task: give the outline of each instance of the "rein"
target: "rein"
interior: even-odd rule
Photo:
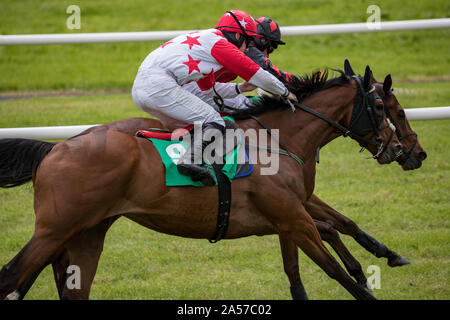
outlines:
[[[386,126],[379,128],[376,122],[372,107],[369,101],[369,96],[373,102],[374,100],[373,95],[376,91],[374,86],[366,93],[363,89],[359,78],[355,76],[354,78],[362,95],[362,109],[356,118],[353,118],[356,107],[353,108],[352,120],[348,128],[342,125],[320,113],[300,103],[295,102],[291,103],[297,108],[325,121],[342,133],[343,137],[347,137],[348,136],[356,140],[361,141],[367,144],[372,144],[378,146],[378,152],[373,156],[366,159],[376,159],[382,155],[386,150],[387,147],[392,140],[393,134],[396,130],[395,126],[389,122]],[[365,138],[361,135],[360,135],[351,130],[353,125],[358,120],[364,110],[366,110],[369,116],[370,122],[372,126],[372,131],[376,136],[376,142]],[[382,144],[379,132],[387,128],[391,128],[391,133],[386,144]],[[365,148],[363,146],[360,152],[362,152]]]
[[[388,146],[392,139],[394,132],[396,132],[396,128],[389,120],[387,125],[381,128],[379,128],[373,108],[373,103],[375,100],[376,89],[374,85],[368,92],[364,90],[359,77],[353,75],[353,77],[357,84],[357,96],[359,91],[362,98],[362,105],[357,107],[360,109],[359,114],[355,117],[356,106],[353,107],[352,115],[349,128],[342,125],[322,114],[300,103],[290,101],[289,105],[296,107],[291,110],[295,112],[296,108],[306,112],[326,122],[338,130],[344,137],[348,136],[358,141],[368,144],[372,144],[378,147],[377,153],[373,156],[366,159],[377,159],[386,151]],[[372,133],[376,136],[376,142],[365,138],[360,134],[355,133],[352,129],[354,125],[361,116],[364,111],[366,111],[370,121]],[[270,128],[269,128],[259,119],[256,116],[248,115],[269,133],[278,143],[283,149],[278,150],[274,149],[266,148],[269,152],[276,152],[280,154],[289,156],[298,162],[303,169],[304,167],[304,162],[296,155],[288,151],[286,146],[281,143],[272,133]],[[213,89],[215,94],[214,100],[221,112],[226,108],[234,111],[238,111],[238,109],[225,105],[223,98],[219,95],[213,85]],[[380,132],[386,128],[391,128],[391,133],[386,144],[381,141]],[[365,148],[363,145],[360,151],[361,153]],[[372,103],[368,102],[370,98]],[[257,148],[261,148],[259,145]]]
[[[288,156],[292,158],[304,169],[304,162],[296,155],[288,151],[287,147],[279,141],[277,137],[273,135],[271,129],[266,126],[260,119],[253,115],[249,115],[252,119],[256,121],[259,125],[265,129],[273,139],[277,141],[278,145],[283,149],[277,149],[266,147],[264,149],[272,153],[276,153]],[[235,111],[239,111],[239,109],[225,105],[223,98],[219,95],[215,89],[215,86],[213,86],[213,90],[215,94],[213,98],[214,102],[218,105],[220,111],[223,112],[225,108]],[[251,145],[251,147],[255,147],[259,149],[264,148],[258,145]]]
[[[366,143],[371,144],[378,145],[379,147],[377,153],[373,156],[366,159],[377,159],[385,151],[391,140],[395,129],[393,129],[386,145],[382,143],[372,142],[374,141],[365,138],[351,131],[351,129],[341,125],[333,120],[314,110],[309,108],[302,104],[293,102],[293,105],[299,109],[306,112],[311,114],[325,121],[337,129],[342,133],[343,137],[350,137],[356,140],[358,139]],[[389,124],[379,130],[381,131],[389,127],[391,127],[389,122]],[[360,152],[361,152],[365,149],[363,146]]]

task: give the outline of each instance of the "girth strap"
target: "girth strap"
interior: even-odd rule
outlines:
[[[224,238],[225,238],[228,227],[231,205],[231,182],[228,178],[222,171],[223,164],[212,164],[213,169],[217,178],[219,199],[218,214],[216,229],[214,235],[209,240],[210,243],[215,243]]]

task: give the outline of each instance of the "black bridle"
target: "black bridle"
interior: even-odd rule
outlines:
[[[367,91],[365,90],[360,77],[354,76],[353,77],[357,84],[357,91],[351,118],[350,124],[348,128],[318,112],[300,103],[292,102],[293,107],[292,111],[295,112],[296,108],[311,114],[323,120],[340,131],[344,137],[350,137],[358,141],[362,147],[361,152],[365,149],[362,143],[375,145],[378,149],[376,154],[369,158],[377,159],[386,151],[396,129],[394,125],[388,121],[387,125],[381,128],[380,126],[385,116],[384,111],[382,115],[375,114],[375,100],[380,98],[374,86]],[[217,92],[213,86],[215,94],[214,101],[222,112],[226,108],[234,111],[238,111],[238,109],[225,105],[223,98]],[[383,143],[380,132],[388,128],[391,128],[391,133],[386,144]],[[271,130],[261,120],[254,116],[250,115],[258,124],[268,131],[272,137]],[[297,160],[298,157],[288,151],[286,147],[278,141],[279,145],[285,149],[287,155]],[[376,137],[375,141],[363,137],[371,132]]]
[[[299,103],[292,103],[295,107],[311,114],[325,121],[340,131],[344,138],[348,136],[358,141],[362,147],[361,152],[365,149],[362,143],[375,145],[378,149],[376,154],[368,158],[378,159],[387,149],[387,147],[391,141],[396,130],[394,125],[389,122],[386,126],[379,128],[384,118],[384,112],[382,115],[378,115],[375,111],[375,100],[380,98],[373,85],[368,91],[364,89],[361,78],[353,75],[353,78],[357,84],[357,91],[351,118],[350,123],[348,128],[340,124],[318,112],[307,107]],[[383,143],[380,133],[387,128],[391,128],[391,133],[386,144]],[[371,132],[376,137],[375,141],[363,137]]]
[[[415,136],[416,138],[412,146],[407,152],[403,152],[402,154],[404,155],[404,159],[401,164],[404,164],[410,157],[418,141],[417,138],[418,136],[416,132],[412,131],[408,133],[405,135],[401,135],[401,134],[398,129],[396,131],[396,133],[397,137],[400,142],[405,139],[411,136]],[[381,100],[382,98],[384,105],[384,110],[386,115],[394,125],[396,128],[399,128],[396,122],[392,116],[389,109],[386,104],[386,95],[383,94],[384,91],[381,83],[377,83],[376,82],[375,87],[379,87],[381,84],[381,89],[376,90],[380,93]]]

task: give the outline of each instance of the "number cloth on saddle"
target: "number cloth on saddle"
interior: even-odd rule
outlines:
[[[204,186],[202,182],[194,181],[190,177],[179,173],[177,169],[177,163],[189,147],[188,143],[181,141],[164,140],[153,138],[146,138],[154,144],[160,155],[165,168],[166,186],[195,186],[200,187]],[[230,182],[234,179],[250,175],[253,170],[253,166],[250,161],[248,151],[244,144],[243,136],[239,135],[237,144],[233,150],[227,153],[224,157],[224,164],[221,170],[228,178]],[[205,164],[205,165],[214,177],[215,183],[217,186],[217,179],[215,173],[211,164]],[[227,116],[223,119],[235,122],[233,118],[229,116]]]

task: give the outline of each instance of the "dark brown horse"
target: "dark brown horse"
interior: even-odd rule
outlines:
[[[360,229],[356,223],[337,211],[313,194],[308,200],[305,206],[308,212],[313,218],[317,228],[323,240],[329,243],[344,263],[347,270],[361,285],[365,284],[367,280],[358,261],[350,253],[340,239],[337,231],[352,237],[367,250],[379,258],[387,258],[389,266],[393,267],[406,265],[410,263],[404,258],[388,248],[383,244]],[[420,168],[427,155],[417,139],[417,135],[412,129],[405,115],[404,110],[393,93],[392,86],[392,79],[390,75],[386,76],[382,83],[376,81],[372,74],[371,80],[384,102],[387,114],[396,127],[396,133],[400,141],[402,141],[403,153],[396,160],[405,171]],[[294,299],[304,299],[306,295],[300,279],[298,263],[298,255],[296,246],[280,237],[280,243],[282,251],[284,268],[291,285],[291,292]],[[355,75],[347,59],[345,65],[346,74],[350,76]],[[315,165],[314,159],[310,159],[311,166]]]
[[[56,145],[28,140],[0,141],[2,150],[1,173],[2,186],[13,186],[25,178],[16,172],[7,176],[7,170],[13,171],[25,161],[25,170],[34,170],[36,227],[33,237],[14,259],[0,271],[0,298],[4,297],[30,279],[34,279],[46,265],[53,262],[56,270],[68,262],[78,265],[83,271],[82,290],[62,290],[61,296],[67,298],[87,298],[102,248],[105,231],[116,218],[124,216],[156,231],[192,238],[209,238],[215,229],[217,202],[217,187],[165,187],[164,170],[158,153],[150,142],[115,131],[99,130]],[[298,246],[331,277],[335,279],[357,298],[374,298],[348,276],[323,245],[314,223],[304,206],[314,189],[314,174],[300,168],[297,162],[290,158],[281,158],[279,172],[273,176],[263,176],[258,174],[233,182],[233,206],[227,238],[232,239],[252,235],[279,234],[281,238]],[[391,163],[401,146],[384,117],[382,100],[370,89],[370,74],[367,70],[363,81],[343,76],[327,81],[320,91],[304,100],[305,104],[343,126],[347,126],[351,123],[355,99],[360,95],[359,105],[372,94],[370,106],[378,120],[372,130],[378,134],[377,153],[379,163]],[[273,107],[271,111],[260,114],[260,119],[270,128],[280,128],[280,138],[291,152],[306,160],[312,158],[316,149],[343,134],[323,120],[301,112],[291,113],[287,108]],[[242,129],[258,128],[258,124],[250,119],[237,122]],[[362,144],[375,143],[375,137],[371,140],[360,138]],[[14,156],[20,156],[20,164],[15,162]],[[262,167],[255,163],[256,172]],[[183,208],[177,203],[186,203]],[[359,81],[362,89],[358,91]],[[272,106],[277,102],[270,101]]]

